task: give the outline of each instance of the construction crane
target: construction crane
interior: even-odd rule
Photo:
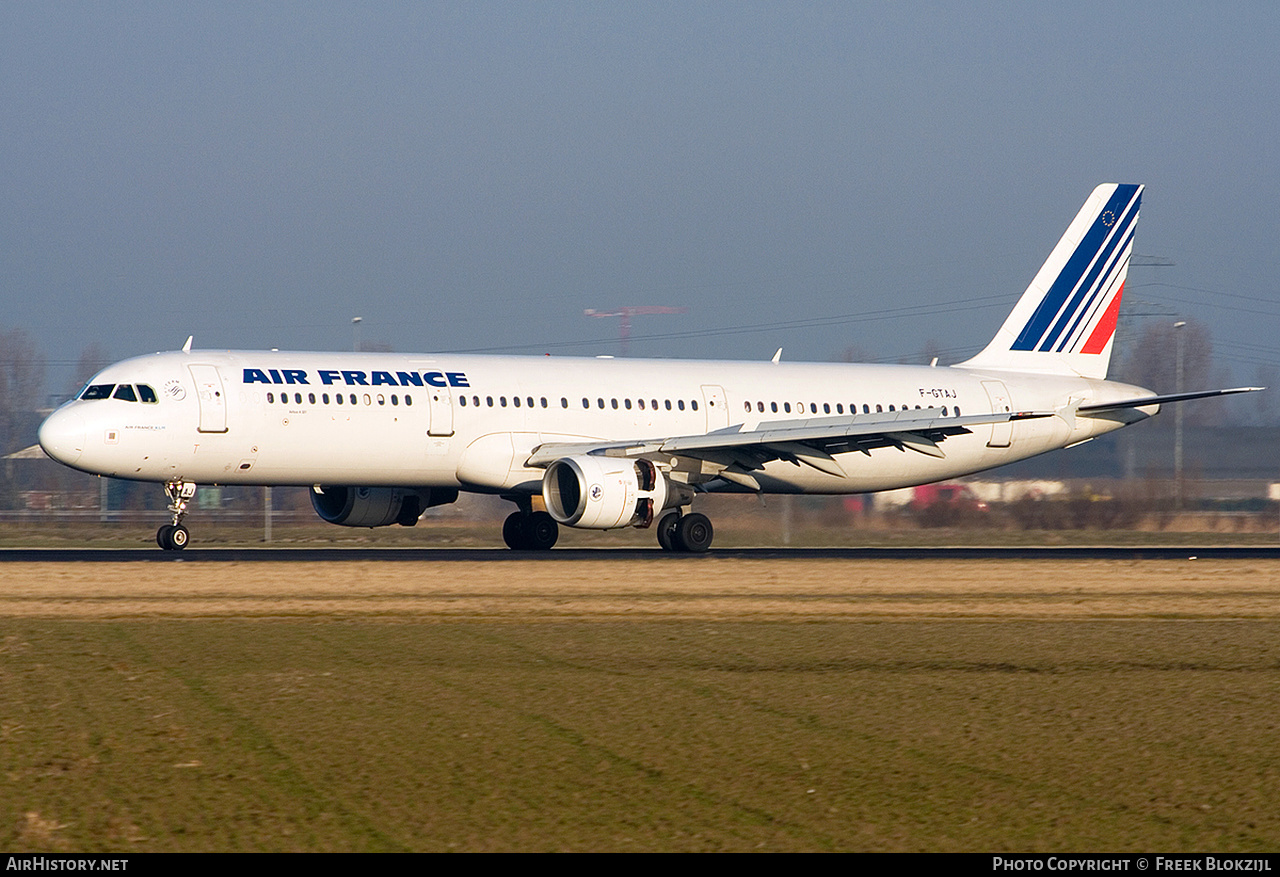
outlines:
[[[620,350],[623,357],[629,355],[629,344],[631,328],[631,317],[637,315],[662,314],[684,314],[689,309],[682,307],[658,306],[624,306],[617,309],[608,311],[592,309],[585,309],[584,315],[590,317],[620,317],[619,330]]]

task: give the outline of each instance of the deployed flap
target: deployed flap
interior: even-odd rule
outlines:
[[[1053,412],[1001,412],[957,417],[943,416],[941,408],[926,408],[883,414],[765,422],[750,430],[741,425],[705,434],[613,442],[547,443],[536,448],[525,463],[531,467],[545,467],[561,457],[578,454],[604,454],[614,456],[646,456],[679,455],[698,457],[702,454],[727,451],[747,451],[764,459],[794,458],[831,474],[838,465],[830,454],[892,446],[902,447],[932,456],[941,454],[937,445],[948,437],[970,433],[969,426],[1003,423],[1013,420],[1052,416]],[[805,460],[796,451],[798,447],[804,447]]]

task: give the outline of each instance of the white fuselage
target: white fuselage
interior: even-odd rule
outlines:
[[[544,470],[525,465],[533,449],[546,443],[633,440],[702,434],[732,426],[844,416],[885,418],[890,412],[942,406],[949,415],[1062,410],[1062,415],[974,426],[971,433],[946,440],[941,458],[893,447],[837,455],[846,477],[775,459],[756,476],[763,492],[856,493],[914,485],[977,472],[1092,438],[1154,413],[1154,406],[1097,417],[1074,417],[1073,406],[1144,396],[1143,389],[1102,380],[954,367],[583,358],[230,351],[191,351],[142,356],[109,366],[90,385],[145,385],[155,390],[155,403],[114,398],[78,399],[63,405],[41,428],[41,443],[56,460],[87,472],[136,480],[206,484],[428,486],[497,493],[538,491]],[[734,490],[737,486],[716,480],[707,489]]]

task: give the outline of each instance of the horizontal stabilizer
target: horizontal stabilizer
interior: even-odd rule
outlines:
[[[1215,397],[1250,392],[1255,392],[1267,389],[1260,387],[1235,388],[1162,395],[1155,395],[1114,402],[1101,403],[1081,406],[1077,409],[1079,413],[1085,413],[1136,408],[1195,399]]]

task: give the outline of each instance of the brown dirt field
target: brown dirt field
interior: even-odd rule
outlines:
[[[1280,561],[942,561],[752,560],[712,557],[617,560],[236,563],[209,561],[0,565],[0,849],[31,851],[958,851],[1270,852],[1280,846]]]
[[[995,560],[794,561],[658,557],[653,560],[407,563],[222,562],[85,564],[6,563],[0,593],[0,617],[25,618],[403,617],[451,619],[670,619],[783,620],[956,617],[1027,619],[1137,618],[1280,619],[1280,562],[1213,560],[1155,561],[1017,561]]]

